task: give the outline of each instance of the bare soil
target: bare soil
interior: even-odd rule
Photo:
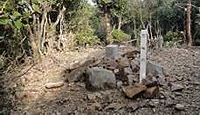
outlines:
[[[65,82],[63,87],[52,89],[46,89],[45,84],[47,83],[64,81],[66,78],[65,74],[66,72],[66,68],[70,66],[70,64],[92,57],[99,57],[104,56],[103,49],[95,49],[91,48],[78,51],[62,53],[56,53],[52,56],[48,56],[40,63],[31,67],[31,65],[27,66],[22,69],[21,73],[25,72],[29,68],[31,69],[23,75],[11,82],[5,84],[5,79],[1,79],[1,87],[2,91],[0,92],[1,98],[0,105],[1,107],[0,114],[4,114],[21,115],[21,114],[34,115],[42,114],[49,115],[60,115],[73,114],[77,115],[82,114],[118,114],[149,115],[153,114],[158,115],[200,115],[200,48],[195,47],[193,48],[173,48],[158,50],[151,53],[148,59],[162,65],[166,73],[167,85],[161,86],[159,96],[155,97],[152,99],[147,99],[139,96],[133,99],[126,98],[120,89],[114,89],[94,92],[86,91],[85,84],[80,82],[72,83]],[[172,91],[170,85],[172,83],[182,85],[183,89],[179,91]],[[177,106],[181,104],[181,107]]]

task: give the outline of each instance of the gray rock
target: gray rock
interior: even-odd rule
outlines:
[[[169,98],[167,100],[166,98],[165,105],[167,107],[171,107],[175,105],[173,99]]]
[[[71,83],[71,82],[75,82],[82,81],[84,79],[84,75],[83,75],[86,69],[85,67],[81,67],[77,69],[76,69],[69,73],[69,75],[67,75],[67,81]]]
[[[117,84],[117,88],[121,88],[123,84],[123,82],[122,81],[118,81]]]
[[[182,104],[176,104],[175,107],[176,110],[183,111],[185,108],[186,107]]]
[[[119,69],[115,69],[114,71],[114,75],[115,74],[119,73]]]
[[[150,103],[149,101],[149,106],[153,107],[157,107],[158,106],[160,102],[159,99],[151,99]]]
[[[182,96],[184,94],[181,92],[174,92],[175,96]]]
[[[142,83],[147,86],[150,87],[157,86],[158,85],[158,81],[154,76],[150,75],[148,75],[147,78],[142,80]]]
[[[158,64],[156,64],[150,61],[148,61],[147,64],[147,75],[150,74],[154,75],[152,76],[160,77],[164,77],[164,71],[162,66]]]
[[[172,83],[170,84],[171,86],[171,91],[180,91],[184,89],[184,86],[183,86],[179,84]]]
[[[135,83],[136,76],[134,75],[127,75],[128,80],[128,84],[131,85],[133,84],[133,80]]]
[[[150,61],[148,61],[147,64],[147,69],[146,67],[147,71],[146,69],[147,75],[147,77],[150,73],[150,75],[154,75],[156,78],[156,76],[159,77],[163,77],[164,75],[164,71],[163,67],[159,64],[154,63]],[[136,60],[132,60],[131,63],[131,67],[133,70],[133,71],[138,69],[140,65],[140,63],[139,59],[134,59]]]
[[[101,99],[102,99],[102,95],[98,92],[95,93],[87,94],[88,99],[94,101],[98,98]]]
[[[112,103],[106,107],[105,106],[105,110],[110,110],[108,109],[113,110],[117,111],[125,106],[125,104],[116,103]]]
[[[86,88],[89,89],[93,90],[94,89],[102,89],[115,88],[116,86],[116,79],[114,73],[112,71],[101,68],[95,67],[91,68],[88,68],[86,71],[86,76],[87,74],[86,81],[87,81],[86,84]]]
[[[116,75],[116,79],[121,81],[126,84],[128,83],[128,81],[127,74],[125,74],[124,69],[124,68],[120,69],[119,70],[119,71]]]
[[[117,68],[125,68],[130,66],[129,59],[125,57],[121,57],[123,58],[118,58],[120,59],[116,60],[118,64],[119,67]]]
[[[135,101],[137,102],[132,102],[132,101],[128,103],[126,107],[126,108],[132,110],[130,111],[134,112],[143,106],[144,106],[143,103],[139,102]],[[130,115],[131,115],[131,114],[130,113]]]
[[[133,72],[131,68],[130,67],[126,67],[125,69],[124,67],[124,71],[125,75],[129,75],[133,74]]]
[[[136,60],[131,60],[130,64],[133,72],[135,72],[139,71],[140,64],[139,60],[135,59]]]
[[[92,105],[88,107],[89,111],[88,115],[89,113],[89,115],[92,114],[96,113],[97,110],[101,110],[102,108],[101,104],[97,102],[95,102],[91,104]],[[81,113],[77,115],[82,115],[82,113]],[[75,115],[76,115],[76,114],[75,113]]]
[[[158,64],[156,64],[150,61],[148,61],[147,64],[147,76],[151,76],[154,78],[151,80],[155,80],[153,81],[157,80],[155,81],[160,85],[166,85],[165,74],[164,75],[164,70],[162,66]]]

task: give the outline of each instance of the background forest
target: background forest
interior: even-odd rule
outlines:
[[[163,36],[164,40],[164,44],[166,47],[173,46],[177,46],[185,44],[200,45],[200,0],[123,0],[93,0],[93,5],[86,0],[0,0],[0,69],[3,71],[12,64],[17,65],[23,63],[27,57],[31,57],[32,60],[36,61],[42,57],[50,54],[56,51],[57,52],[72,49],[78,46],[85,47],[97,45],[104,45],[112,43],[118,43],[123,41],[136,40],[138,45],[140,34],[140,30],[146,28],[149,30],[151,39]],[[191,36],[188,36],[188,31],[187,27],[190,27],[190,21],[191,21]],[[187,19],[190,14],[191,10],[191,20]]]

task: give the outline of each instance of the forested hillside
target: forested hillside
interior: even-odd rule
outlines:
[[[1,42],[0,40],[1,68],[4,68],[5,64],[15,60],[19,61],[27,56],[31,56],[35,60],[41,56],[51,52],[53,50],[64,50],[67,48],[72,48],[76,46],[86,46],[100,44],[108,44],[112,42],[118,42],[130,39],[139,39],[139,33],[142,28],[149,28],[151,39],[162,35],[164,38],[165,44],[181,44],[190,42],[194,45],[199,45],[199,33],[200,13],[199,9],[200,3],[198,0],[192,0],[191,4],[191,8],[188,8],[190,2],[185,0],[154,0],[150,1],[146,0],[141,1],[139,0],[93,0],[94,4],[93,5],[89,4],[87,0],[33,0],[1,0],[0,22],[1,30],[0,34]],[[188,10],[192,11],[191,12],[191,30],[188,30]],[[188,35],[191,32],[192,41],[189,41],[190,39]]]

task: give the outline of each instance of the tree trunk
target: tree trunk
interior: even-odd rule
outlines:
[[[140,44],[140,39],[137,34],[138,34],[137,31],[136,19],[134,17],[134,37],[136,40],[136,46],[140,47],[138,46],[140,45],[139,42]]]
[[[187,31],[186,29],[187,33],[188,45],[188,46],[192,46],[192,41],[193,43],[192,39],[191,30],[191,11],[192,5],[191,4],[191,0],[188,0],[187,9],[187,16],[186,23],[186,27]]]
[[[44,51],[44,45],[46,37],[45,33],[46,33],[47,19],[47,12],[44,10],[43,12],[42,19],[40,27],[40,30],[37,32],[41,34],[39,34],[40,43],[39,41],[39,45],[38,48],[39,46],[39,51],[40,55],[43,55]]]
[[[186,28],[187,23],[186,18],[187,18],[187,14],[188,13],[184,12],[184,25],[183,38],[183,43],[186,44],[188,43],[187,34],[187,26]]]
[[[36,36],[33,32],[30,26],[29,25],[28,29],[30,36],[30,44],[32,51],[33,60],[36,61],[40,58],[39,49],[38,45],[36,44],[38,44],[38,40]]]
[[[110,22],[110,20],[109,13],[105,13],[105,18],[104,16],[106,30],[106,40],[107,44],[109,44],[112,42],[111,38],[112,40],[111,36],[112,38],[111,34],[112,28]]]
[[[120,15],[118,18],[118,30],[120,30],[122,25],[122,17]]]
[[[150,12],[149,16],[150,14],[149,18],[150,16],[149,29],[150,35],[150,39],[153,39],[152,26],[152,17]]]

